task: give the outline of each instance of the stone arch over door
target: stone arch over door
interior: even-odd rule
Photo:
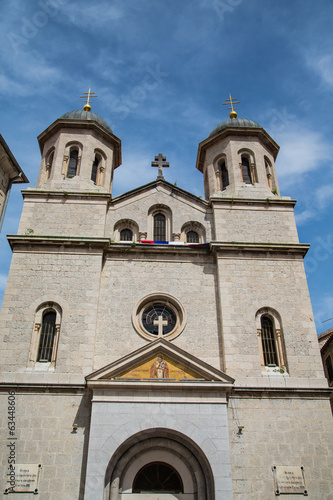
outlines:
[[[157,428],[143,431],[135,434],[126,440],[115,452],[110,460],[105,474],[104,493],[103,500],[118,500],[134,498],[146,498],[140,494],[132,493],[133,481],[140,470],[146,465],[156,462],[163,462],[175,469],[181,478],[183,485],[183,492],[172,496],[165,493],[166,498],[193,500],[211,500],[215,498],[213,473],[206,456],[197,444],[189,438],[181,433],[170,429]],[[163,498],[163,493],[157,493],[155,498]],[[148,498],[154,500],[154,493],[150,493]]]

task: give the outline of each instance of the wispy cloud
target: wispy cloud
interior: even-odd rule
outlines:
[[[330,185],[326,185],[322,186],[316,190],[315,195],[319,209],[323,210],[333,203],[333,184],[328,184]]]
[[[97,28],[99,28],[108,23],[123,18],[125,14],[124,6],[118,1],[108,2],[110,1],[103,1],[98,3],[98,8],[95,3],[85,2],[84,5],[79,5],[75,2],[69,3],[66,7],[66,16],[69,23],[83,29],[90,30],[95,32]]]
[[[315,315],[314,315],[317,326],[318,333],[320,333],[332,327],[333,327],[333,321],[325,321],[333,317],[333,295],[326,294],[325,296],[321,297],[320,304],[317,304],[316,311]]]
[[[287,187],[291,185],[296,181],[300,183],[304,178],[304,174],[314,170],[322,168],[326,163],[331,160],[333,147],[330,142],[326,140],[321,133],[308,129],[303,126],[298,126],[295,122],[292,127],[288,126],[281,132],[276,134],[276,139],[281,148],[277,161],[277,166],[280,182],[283,187]]]
[[[149,167],[150,167],[152,159],[152,152],[137,151],[136,153],[124,154],[123,163],[119,168],[115,170],[114,179],[114,184],[115,188],[113,196],[116,196],[136,188],[150,182],[156,178]]]
[[[320,76],[323,83],[330,87],[333,87],[333,56],[331,53],[327,54],[320,54],[311,52],[311,54],[306,54],[306,60],[307,66]]]

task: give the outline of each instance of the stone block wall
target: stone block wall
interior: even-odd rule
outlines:
[[[34,252],[14,252],[1,312],[0,329],[2,352],[2,372],[24,372],[28,369],[32,369],[29,362],[29,353],[32,342],[36,309],[44,302],[55,302],[62,308],[62,316],[56,365],[56,372],[81,375],[83,381],[83,375],[92,372],[95,333],[99,292],[99,282],[101,266],[101,255],[91,250],[64,251],[60,253],[58,248],[43,250],[34,247]]]
[[[25,201],[19,226],[18,234],[62,236],[103,237],[104,232],[107,204],[109,197],[108,195],[94,197],[94,193],[90,196],[84,195],[82,196],[65,191],[56,194],[52,194],[47,192],[25,191],[24,196]]]
[[[280,315],[282,323],[282,330],[285,346],[288,370],[290,377],[309,379],[323,379],[323,373],[318,346],[316,332],[303,264],[301,257],[272,254],[268,255],[259,254],[241,253],[236,257],[231,255],[219,256],[218,261],[218,269],[223,325],[223,338],[225,354],[225,371],[239,382],[239,378],[243,379],[260,376],[261,370],[255,317],[258,310],[264,307],[273,308]]]
[[[91,395],[87,394],[83,395],[83,391],[71,392],[52,391],[42,392],[38,390],[25,390],[21,388],[14,388],[16,393],[15,432],[15,463],[20,464],[42,464],[40,475],[38,499],[43,500],[83,500],[86,467],[85,463],[87,452],[89,432]],[[0,395],[1,435],[1,477],[2,493],[5,488],[4,478],[6,477],[9,449],[6,444],[10,442],[8,432],[7,420],[8,392],[2,390]],[[20,500],[31,500],[32,493],[19,493]],[[77,433],[73,432],[73,423],[78,425]],[[1,495],[1,498],[11,498],[6,495]]]
[[[249,202],[245,203],[238,200],[234,201],[218,201],[214,199],[213,205],[215,229],[215,237],[217,241],[228,242],[246,242],[269,243],[284,243],[295,244],[299,243],[298,236],[293,210],[293,205],[289,203],[274,203],[274,200],[267,202]]]
[[[312,500],[330,500],[333,496],[333,443],[332,439],[333,423],[328,399],[312,398],[298,395],[293,397],[283,394],[277,396],[257,395],[252,394],[244,397],[233,396],[229,398],[228,410],[229,420],[229,429],[234,500],[273,500],[277,498],[275,494],[272,467],[276,465],[285,466],[303,466],[308,498]],[[297,495],[284,495],[283,499],[294,500]],[[244,426],[240,435],[239,426]]]
[[[179,253],[158,255],[129,248],[126,253],[113,254],[105,261],[101,277],[97,332],[95,348],[95,370],[145,345],[148,341],[136,332],[132,323],[132,314],[137,303],[146,296],[158,292],[172,295],[182,304],[187,315],[187,321],[184,331],[172,342],[183,349],[220,369],[220,331],[217,299],[216,294],[216,268],[213,260],[210,256],[192,254],[188,256]]]

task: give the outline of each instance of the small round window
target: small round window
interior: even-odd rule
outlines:
[[[140,301],[136,306],[132,316],[133,324],[138,333],[148,339],[165,338],[172,339],[179,335],[184,328],[185,324],[185,312],[182,306],[175,298],[165,294],[151,294]]]

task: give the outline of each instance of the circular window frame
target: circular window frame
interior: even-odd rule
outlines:
[[[132,322],[135,329],[142,337],[148,340],[155,340],[159,338],[170,340],[172,340],[180,335],[184,329],[186,324],[186,313],[181,303],[174,297],[170,295],[158,292],[147,295],[136,304],[132,314]],[[142,319],[143,313],[146,309],[156,303],[163,304],[173,310],[177,318],[175,328],[170,332],[160,337],[157,335],[152,334],[147,331],[143,325]]]

